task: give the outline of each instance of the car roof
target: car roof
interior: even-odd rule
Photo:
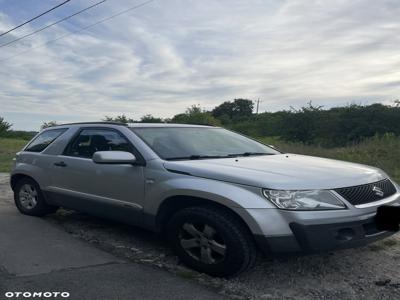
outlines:
[[[214,127],[212,126],[205,125],[187,124],[168,123],[130,123],[129,122],[128,127],[135,128],[154,127],[159,127],[163,128],[172,127],[206,127],[204,128],[210,127]]]
[[[130,123],[128,124],[116,122],[79,122],[75,123],[72,123],[62,124],[51,127],[47,129],[58,127],[71,126],[79,126],[86,127],[98,125],[104,126],[105,125],[123,126],[131,128],[150,128],[148,127],[157,128],[162,128],[181,127],[183,128],[188,127],[209,128],[213,128],[213,126],[204,125],[188,124],[166,123]]]

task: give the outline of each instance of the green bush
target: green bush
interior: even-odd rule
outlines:
[[[16,153],[22,149],[27,142],[26,140],[22,139],[4,138],[0,138],[0,172],[9,172],[11,168],[12,164],[12,160],[15,156]]]
[[[22,139],[27,141],[28,140],[32,139],[37,133],[38,132],[28,131],[15,131],[11,130],[6,132],[1,135],[0,136],[1,137],[5,138]]]
[[[269,137],[265,138],[259,138],[260,141],[266,144],[271,144],[284,152],[293,153],[330,158],[359,163],[374,166],[382,169],[386,172],[400,184],[400,137],[396,136],[393,134],[385,134],[381,136],[375,136],[365,140],[357,144],[350,145],[346,147],[325,148],[320,146],[308,145],[301,143],[294,143],[282,141],[278,138],[273,138]]]
[[[225,127],[242,133],[254,136],[279,136],[281,140],[292,142],[297,142],[310,145],[321,145],[327,147],[336,147],[345,146],[352,143],[358,143],[367,138],[371,138],[376,135],[383,135],[389,132],[400,137],[400,107],[375,104],[365,106],[357,105],[350,105],[343,107],[338,107],[324,110],[321,106],[314,106],[310,102],[307,106],[297,110],[293,109],[285,111],[271,112],[267,112],[257,115],[248,116],[241,119],[228,119],[225,114],[221,120]]]
[[[176,115],[172,118],[171,122],[174,123],[192,124],[203,125],[209,125],[220,126],[221,122],[217,119],[209,112],[205,111],[200,108],[200,106],[193,105],[187,109],[185,113]]]

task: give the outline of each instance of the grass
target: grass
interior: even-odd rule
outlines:
[[[20,139],[6,138],[0,138],[0,172],[9,172],[11,168],[12,164],[12,160],[15,156],[15,152],[16,153],[21,150],[23,146],[27,143],[27,140]]]
[[[374,137],[356,145],[351,145],[347,147],[333,148],[322,148],[324,147],[306,145],[299,143],[291,143],[283,142],[276,138],[259,138],[259,140],[267,144],[271,144],[275,146],[279,149],[285,152],[324,157],[347,161],[360,163],[377,167],[382,169],[392,177],[396,182],[400,182],[400,138],[389,134],[379,137]]]

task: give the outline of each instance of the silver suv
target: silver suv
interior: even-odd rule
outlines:
[[[398,230],[399,219],[400,187],[381,170],[363,165],[321,158],[284,153],[246,137],[221,128],[206,126],[170,124],[138,124],[128,125],[101,122],[62,125],[43,130],[17,154],[11,178],[11,186],[14,192],[16,206],[23,214],[39,216],[54,212],[59,207],[65,207],[140,226],[153,231],[164,232],[181,260],[193,269],[216,276],[230,276],[249,269],[254,263],[259,249],[268,254],[287,252],[314,252],[362,245],[385,237]]]

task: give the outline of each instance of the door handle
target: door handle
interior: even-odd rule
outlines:
[[[65,162],[61,161],[62,162],[58,162],[54,163],[55,166],[62,167],[66,167],[67,165]]]

